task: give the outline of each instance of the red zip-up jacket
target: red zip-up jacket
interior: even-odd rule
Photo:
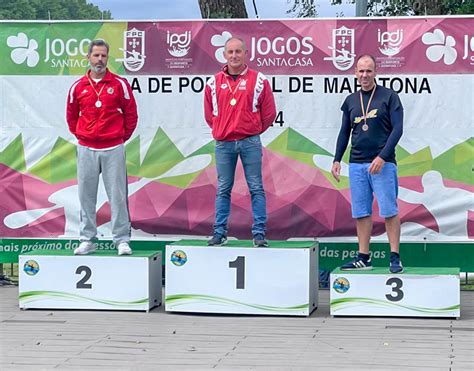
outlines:
[[[81,145],[97,149],[112,147],[123,143],[130,138],[136,127],[138,118],[136,103],[130,86],[127,80],[110,72],[107,68],[106,75],[96,84],[90,77],[90,71],[71,86],[68,96],[66,118],[70,132],[76,136]],[[95,106],[98,99],[101,103],[100,107]],[[100,97],[96,96],[100,91]]]
[[[226,65],[223,70],[208,80],[205,91],[204,108],[206,121],[211,128],[214,139],[222,141],[232,141],[263,133],[274,122],[276,115],[275,100],[269,82],[263,74],[246,67],[235,81],[228,73]],[[235,98],[235,105],[231,105],[231,100]]]

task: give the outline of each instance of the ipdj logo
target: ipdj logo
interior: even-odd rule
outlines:
[[[226,63],[226,59],[225,59],[223,54],[224,52],[224,48],[226,41],[232,37],[231,33],[227,31],[225,31],[221,34],[213,35],[211,39],[211,44],[216,47],[218,47],[218,48],[215,52],[215,56],[217,60],[221,63]]]
[[[28,36],[24,33],[20,32],[15,36],[9,36],[7,39],[7,45],[13,49],[10,56],[12,60],[15,64],[22,64],[26,61],[27,66],[31,68],[36,66],[39,61],[39,53],[37,52],[38,44],[36,40],[32,39],[28,39]]]
[[[190,48],[189,46],[191,42],[191,31],[186,31],[182,34],[174,33],[170,33],[170,31],[167,31],[167,43],[169,47],[168,52],[173,56],[178,58],[186,56],[188,53]]]
[[[378,28],[378,41],[380,45],[379,50],[385,55],[390,57],[395,55],[399,53],[401,44],[403,40],[403,29],[398,29],[392,33],[387,31],[383,32]]]
[[[451,36],[445,36],[444,32],[440,29],[436,29],[432,32],[428,32],[422,35],[422,41],[425,45],[429,45],[426,51],[426,55],[428,59],[432,62],[439,62],[443,57],[443,62],[447,65],[453,64],[456,60],[457,56],[457,52],[455,48],[456,43],[455,39]]]

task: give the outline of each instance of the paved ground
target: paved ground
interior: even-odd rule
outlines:
[[[329,291],[320,291],[320,307],[309,318],[291,317],[212,315],[189,315],[165,313],[162,306],[148,313],[99,311],[82,311],[18,310],[18,287],[0,287],[0,369],[78,369],[87,370],[200,369],[247,370],[259,369],[274,370],[313,370],[317,369],[356,370],[474,370],[474,291],[461,292],[461,319],[367,318],[332,318],[329,314]]]

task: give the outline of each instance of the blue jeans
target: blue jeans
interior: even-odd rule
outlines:
[[[216,208],[216,217],[214,227],[214,233],[227,235],[227,223],[230,212],[231,198],[231,193],[234,183],[235,171],[238,158],[240,156],[251,198],[253,216],[252,235],[261,234],[265,235],[266,223],[267,218],[266,211],[266,201],[262,178],[262,146],[259,135],[255,135],[241,140],[233,141],[216,141],[216,145],[215,152],[218,183],[215,206]]]

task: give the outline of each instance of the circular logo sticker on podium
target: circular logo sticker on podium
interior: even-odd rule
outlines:
[[[350,286],[349,280],[343,277],[340,277],[336,279],[333,284],[333,289],[337,292],[343,294],[341,293],[345,293],[349,290]]]
[[[25,262],[23,269],[26,274],[32,276],[36,275],[39,271],[39,264],[34,260],[29,260]]]
[[[187,261],[187,256],[185,252],[181,250],[175,250],[171,255],[171,259],[170,259],[173,264],[177,266],[180,266],[184,265]]]

